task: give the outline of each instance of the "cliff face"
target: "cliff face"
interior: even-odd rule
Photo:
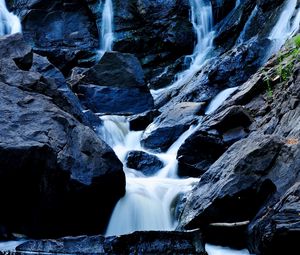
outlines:
[[[288,246],[296,249],[300,234],[299,220],[300,144],[300,93],[299,38],[289,41],[276,56],[269,59],[281,44],[280,40],[299,30],[299,0],[247,0],[241,1],[211,0],[213,23],[209,32],[212,40],[204,62],[197,65],[187,78],[168,87],[174,81],[174,77],[195,61],[195,55],[203,53],[206,49],[196,49],[200,39],[207,39],[194,32],[195,22],[190,21],[192,1],[184,0],[113,0],[114,24],[114,52],[106,52],[99,61],[100,34],[104,1],[100,0],[11,0],[7,5],[21,18],[23,34],[0,37],[0,123],[0,196],[7,209],[0,212],[0,238],[17,231],[35,237],[58,237],[62,235],[95,234],[105,230],[111,212],[118,199],[125,194],[125,180],[122,165],[110,147],[98,137],[97,132],[102,123],[96,114],[111,114],[130,115],[133,129],[144,131],[141,140],[143,147],[150,152],[165,152],[191,125],[198,124],[197,129],[184,142],[177,153],[179,175],[185,177],[202,177],[192,193],[182,199],[176,209],[180,230],[200,228],[206,240],[224,245],[247,247],[256,254],[284,254]],[[212,112],[207,107],[220,92],[229,88],[230,97]],[[194,234],[181,234],[187,239],[188,249],[197,252]],[[122,239],[101,240],[108,250],[114,250]],[[166,233],[145,233],[146,247],[148,238],[153,242]],[[133,158],[138,166],[142,157],[146,166],[150,162],[151,154]],[[136,234],[128,237],[134,246],[139,240]],[[173,234],[162,241],[166,248]],[[19,217],[20,206],[25,212]],[[165,88],[154,92],[149,89]],[[289,19],[281,19],[283,13]]]

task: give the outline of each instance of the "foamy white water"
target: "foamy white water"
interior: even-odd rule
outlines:
[[[101,58],[105,53],[106,52],[112,51],[113,43],[114,39],[113,28],[113,23],[114,17],[112,0],[105,0],[105,1],[102,14],[102,20],[100,38],[100,42],[99,57]]]
[[[18,17],[12,13],[8,11],[5,0],[0,0],[0,36],[21,32],[21,23]]]
[[[226,247],[217,246],[208,244],[206,244],[205,246],[206,252],[207,250],[208,255],[250,255],[249,251],[245,249],[241,250],[234,250],[230,248]]]
[[[14,251],[18,245],[20,245],[26,241],[27,240],[21,240],[17,241],[8,241],[0,242],[0,252],[10,251]]]
[[[200,0],[189,0],[191,8],[191,20],[197,39],[195,47],[192,55],[186,56],[185,61],[186,63],[190,63],[187,69],[181,73],[179,73],[175,79],[176,81],[172,84],[166,88],[161,89],[157,90],[151,90],[151,93],[154,99],[158,98],[159,96],[167,90],[173,89],[175,87],[180,86],[190,81],[194,76],[198,72],[199,72],[208,59],[209,54],[213,48],[213,41],[215,34],[213,30],[213,17],[212,6],[210,1]]]
[[[200,180],[196,178],[182,179],[177,178],[177,152],[180,146],[189,135],[194,131],[196,127],[192,127],[180,136],[178,140],[174,143],[166,153],[152,153],[143,148],[140,143],[142,132],[129,131],[129,124],[124,116],[102,116],[103,125],[99,131],[100,135],[114,150],[119,159],[125,164],[126,157],[128,152],[134,150],[144,151],[150,154],[157,156],[165,165],[157,174],[151,177],[145,177],[142,173],[135,170],[124,167],[126,178],[126,195],[120,199],[115,208],[111,217],[106,233],[107,236],[125,234],[140,230],[174,230],[177,225],[173,210],[176,205],[176,200],[180,194],[190,191],[195,184]]]

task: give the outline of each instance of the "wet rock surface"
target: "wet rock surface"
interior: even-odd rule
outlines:
[[[159,171],[164,165],[164,163],[160,161],[158,157],[154,155],[149,154],[145,152],[139,151],[132,151],[128,153],[127,158],[126,166],[133,169],[140,171],[146,176],[150,176],[153,175]]]
[[[136,232],[128,235],[107,237],[99,236],[66,237],[62,239],[52,240],[29,241],[17,247],[17,251],[10,254],[19,255],[27,254],[31,252],[37,252],[40,254],[116,254],[134,254],[138,253],[157,254],[192,254],[207,255],[204,248],[204,244],[200,231],[182,232],[163,232],[150,231],[148,232]]]

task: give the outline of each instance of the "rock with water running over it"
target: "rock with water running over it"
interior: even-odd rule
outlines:
[[[40,73],[47,75],[42,64],[46,63],[51,68],[49,64],[35,55],[32,66],[35,71],[20,70],[14,61],[16,54],[21,54],[23,48],[21,39],[20,51],[14,43],[15,50],[0,59],[0,120],[1,124],[0,133],[0,200],[5,209],[0,211],[0,225],[4,225],[9,231],[39,237],[48,237],[75,234],[98,233],[105,228],[111,212],[116,202],[125,192],[125,177],[122,169],[122,165],[111,148],[98,137],[93,130],[82,124],[69,113],[61,109],[64,105],[71,106],[64,102],[65,98],[55,88],[60,86],[55,83],[58,76],[53,78],[51,82]],[[11,48],[12,37],[1,39],[2,45],[7,38],[6,51],[6,54]],[[71,113],[72,107],[68,108]]]
[[[153,99],[148,88],[145,84],[143,71],[137,58],[131,54],[115,52],[110,52],[104,54],[99,63],[81,74],[81,78],[74,89],[77,91],[83,104],[88,108],[95,112],[110,114],[137,114],[152,109],[153,105]]]
[[[143,146],[154,151],[166,151],[180,136],[184,132],[192,125],[197,123],[197,119],[200,117],[197,115],[203,113],[204,107],[204,103],[195,103],[183,102],[176,105],[170,110],[163,113],[158,117],[157,117],[153,123],[149,125],[143,134],[141,141]]]
[[[133,169],[137,170],[141,172],[146,176],[150,176],[156,174],[162,167],[163,169],[164,164],[157,156],[149,154],[145,152],[141,151],[130,151],[127,156],[126,161],[126,166]]]
[[[65,238],[54,240],[43,240],[29,241],[17,246],[15,255],[22,255],[28,252],[37,252],[42,255],[45,254],[96,254],[172,254],[191,254],[208,255],[205,251],[204,244],[201,234],[198,230],[186,232],[169,231],[171,232],[161,231],[135,232],[127,235],[106,237],[98,236],[65,237]]]

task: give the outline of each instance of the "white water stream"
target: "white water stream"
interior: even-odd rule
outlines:
[[[100,41],[99,58],[101,59],[103,55],[107,52],[112,51],[113,43],[114,39],[113,28],[113,21],[114,17],[112,0],[105,0],[104,7],[103,5],[102,20],[101,26]]]
[[[210,1],[200,0],[189,0],[191,8],[191,20],[197,39],[195,47],[192,55],[186,56],[185,61],[186,63],[190,63],[188,68],[184,71],[178,74],[175,82],[166,88],[161,89],[157,90],[151,90],[151,93],[154,99],[158,98],[161,94],[166,92],[166,90],[174,89],[174,87],[180,86],[186,83],[193,78],[196,73],[199,72],[208,59],[209,54],[213,48],[213,41],[215,34],[213,30],[213,17],[212,6]]]
[[[269,36],[269,39],[273,41],[273,45],[268,55],[268,57],[277,52],[282,47],[285,42],[298,32],[300,24],[300,7],[298,3],[297,4],[298,0],[287,0],[284,9],[281,14],[276,24],[273,28]]]
[[[8,11],[5,0],[0,0],[0,36],[21,32],[21,25],[20,21],[18,17],[12,13]]]

